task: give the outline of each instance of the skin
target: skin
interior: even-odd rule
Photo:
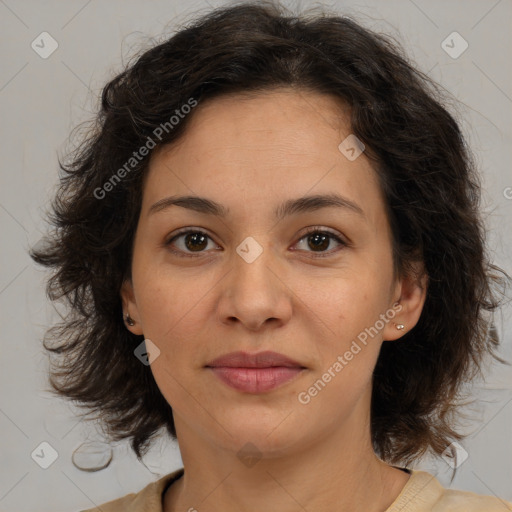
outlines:
[[[310,511],[383,511],[393,503],[410,476],[378,459],[372,448],[370,434],[370,407],[372,376],[382,341],[399,339],[417,323],[426,297],[426,280],[393,277],[391,233],[375,171],[364,153],[350,162],[337,147],[351,133],[344,106],[332,96],[285,88],[248,95],[228,95],[198,104],[183,139],[171,146],[154,151],[144,185],[142,208],[135,236],[131,279],[126,279],[121,291],[124,309],[136,322],[129,331],[151,340],[161,351],[150,367],[160,390],[172,407],[185,473],[165,494],[164,512],[194,509],[204,512],[277,510],[281,512]],[[204,367],[216,357],[239,349],[252,353],[271,349],[301,363],[306,369],[279,388],[260,394],[249,394],[230,388]],[[402,308],[307,405],[297,398],[327,371],[364,329],[374,325],[398,301]],[[336,192],[362,208],[364,216],[346,208],[327,207],[275,219],[274,210],[285,200]],[[151,205],[173,194],[206,197],[230,209],[224,219],[175,205],[149,215]],[[311,225],[332,233],[350,245],[342,245],[333,238],[318,250],[304,231]],[[256,260],[248,264],[235,250],[250,235],[264,250]],[[186,245],[186,234],[165,246],[180,228],[202,229],[209,237],[203,245]],[[249,468],[237,454],[249,442],[258,448],[260,459]]]

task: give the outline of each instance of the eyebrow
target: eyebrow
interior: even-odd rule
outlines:
[[[287,200],[275,209],[274,215],[279,220],[294,214],[304,213],[328,207],[333,207],[346,209],[357,214],[366,219],[365,214],[361,207],[349,199],[337,194],[332,193],[323,195],[313,195]],[[158,201],[151,206],[148,211],[148,216],[152,214],[166,210],[173,206],[177,206],[205,214],[213,215],[217,217],[224,218],[229,214],[229,209],[214,201],[203,197],[190,196],[172,196],[164,198]]]

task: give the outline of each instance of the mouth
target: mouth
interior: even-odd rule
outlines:
[[[250,354],[243,352],[234,352],[220,357],[208,363],[206,367],[225,384],[239,391],[249,393],[260,393],[267,392],[283,385],[302,373],[307,368],[299,363],[281,354],[274,352],[267,351],[254,354]]]

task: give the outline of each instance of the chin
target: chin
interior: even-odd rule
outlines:
[[[239,415],[232,421],[221,422],[232,436],[224,432],[222,444],[227,448],[237,452],[245,447],[250,451],[252,444],[260,452],[267,457],[278,457],[287,453],[295,446],[303,441],[305,432],[304,428],[287,421],[283,421],[289,413],[283,414],[278,414],[265,420],[260,419],[255,421],[256,414],[254,412],[251,416]]]

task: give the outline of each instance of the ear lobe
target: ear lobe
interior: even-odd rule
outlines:
[[[143,334],[138,310],[136,302],[132,283],[131,279],[125,279],[121,287],[120,293],[122,301],[123,317],[123,321],[127,329],[134,334],[139,335]],[[127,321],[127,314],[130,317]]]
[[[412,330],[417,323],[421,315],[426,298],[428,286],[428,276],[423,269],[423,265],[418,264],[412,273],[400,280],[398,285],[399,297],[394,303],[399,302],[401,309],[395,308],[396,313],[393,319],[387,323],[383,331],[383,340],[390,341],[400,339],[403,335]],[[405,327],[401,328],[402,324]]]

